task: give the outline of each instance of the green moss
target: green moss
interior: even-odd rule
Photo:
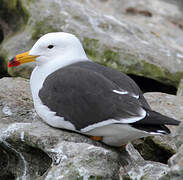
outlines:
[[[97,52],[92,51],[92,58],[94,57],[94,60],[99,63],[108,66],[119,70],[122,72],[129,74],[135,74],[135,75],[147,77],[168,85],[173,85],[174,87],[178,87],[179,82],[183,77],[183,72],[172,73],[168,70],[160,67],[157,65],[150,63],[147,61],[143,59],[142,60],[138,60],[138,59],[139,58],[132,54],[124,52],[120,52],[119,50],[113,50],[107,49],[102,53],[96,61],[95,57],[98,57]]]
[[[16,16],[19,16],[19,22],[21,18],[26,22],[27,22],[29,15],[29,14],[27,10],[24,6],[21,0],[3,0],[2,4],[3,4],[1,8],[3,8],[4,6],[4,8],[8,15],[9,13],[13,15],[12,18]],[[9,19],[12,19],[8,17],[6,17]]]
[[[133,180],[128,174],[123,176],[123,180]]]
[[[1,14],[1,18],[3,22],[4,21],[9,24],[13,31],[20,29],[22,24],[25,25],[28,20],[29,16],[29,14],[27,10],[24,6],[22,1],[20,0],[2,0],[0,7]]]
[[[155,78],[159,78],[164,76],[164,73],[161,68],[154,64],[152,64],[148,62],[145,60],[141,60],[141,62],[140,62],[142,66],[143,69],[142,70],[143,74],[147,75],[146,74],[151,76]]]
[[[83,41],[84,47],[87,54],[89,58],[96,62],[104,65],[119,70],[124,73],[147,77],[168,85],[172,85],[175,87],[179,86],[178,85],[180,80],[183,79],[183,72],[179,72],[174,74],[163,68],[155,64],[150,63],[146,60],[144,59],[140,59],[136,56],[127,52],[120,52],[122,51],[116,48],[110,49],[106,47],[100,47],[103,45],[100,45],[99,41],[100,40],[87,38],[85,37]]]
[[[99,54],[100,53],[96,50],[99,48],[99,41],[100,40],[92,39],[85,37],[83,41],[83,44],[85,51],[89,58],[95,61],[97,58]]]
[[[113,62],[118,62],[120,58],[119,52],[117,51],[106,49],[103,54],[101,58],[103,59],[105,63],[109,65],[110,64],[115,63]]]
[[[3,3],[5,7],[10,11],[16,9],[17,5],[19,0],[10,0],[12,1],[8,0],[2,0],[2,5]]]
[[[168,84],[172,84],[170,83],[174,84],[175,87],[178,87],[180,80],[183,79],[183,72],[178,72],[174,74],[173,74],[169,72],[164,74],[168,77],[170,77],[168,78],[172,81]]]
[[[115,50],[111,50],[107,48],[106,47],[103,51],[99,51],[100,47],[99,40],[89,38],[85,37],[83,41],[83,45],[86,53],[89,58],[98,63],[107,66],[117,69],[120,69],[120,67],[117,62],[120,58],[120,55],[117,49]]]
[[[47,19],[44,19],[44,20],[37,22],[33,28],[31,28],[32,30],[32,39],[35,40],[36,40],[42,36],[40,35],[43,35],[50,32],[56,32],[60,30],[56,29],[51,25],[49,25],[46,23],[44,22],[47,22]]]
[[[24,19],[24,23],[28,22],[28,20],[30,16],[30,15],[27,9],[23,4],[21,1],[20,8],[21,6],[21,13],[22,11],[21,15],[22,14]]]
[[[18,68],[10,67],[12,68],[8,68],[8,74],[13,77],[22,77],[28,79],[29,79],[32,71],[32,68],[30,67],[31,68],[27,67],[26,66],[26,71],[23,67],[19,68],[19,70],[16,69]]]
[[[87,176],[87,180],[104,180],[104,178],[100,176],[89,176],[88,178]],[[79,178],[78,176],[76,180],[82,180],[86,179],[85,177],[81,176],[79,176]]]
[[[148,63],[147,61],[143,60],[141,62],[143,70],[142,70],[140,75],[141,75],[151,78],[168,85],[173,85],[174,87],[178,87],[179,82],[183,77],[183,72],[172,73],[168,70],[160,67],[154,64]]]

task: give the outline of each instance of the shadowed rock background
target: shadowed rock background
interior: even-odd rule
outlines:
[[[70,132],[50,127],[40,120],[34,111],[29,85],[29,79],[34,64],[26,64],[19,67],[7,69],[7,62],[18,53],[29,50],[37,39],[46,33],[50,32],[63,31],[75,34],[81,41],[88,56],[94,61],[119,70],[130,75],[137,83],[143,91],[147,100],[153,109],[163,114],[183,121],[183,79],[183,44],[183,2],[179,0],[84,0],[74,1],[70,0],[0,0],[0,124],[0,180],[33,180],[105,180],[183,180],[183,126],[177,127],[171,127],[172,136],[168,137],[159,136],[136,140],[127,146],[125,151],[118,150],[93,141],[86,137]]]

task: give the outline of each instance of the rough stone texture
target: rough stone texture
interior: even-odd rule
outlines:
[[[125,165],[120,169],[122,180],[158,180],[158,179],[166,174],[167,174],[168,168],[168,166],[167,165],[156,162],[148,161],[144,161],[140,154],[139,154],[137,150],[135,150],[131,144],[128,144],[126,149],[128,153],[128,154],[126,157],[123,153],[123,159],[126,159],[127,162],[129,162],[129,158],[130,159],[130,163],[129,163],[126,165]],[[130,155],[130,158],[128,156]]]
[[[1,107],[0,115],[0,119],[1,119],[0,123],[9,125],[10,123],[19,122],[31,123],[33,121],[34,115],[34,111],[29,85],[29,80],[24,79],[20,78],[3,78],[1,79],[0,80],[1,83],[0,88],[0,109]]]
[[[162,180],[182,180],[183,178],[183,124],[182,122],[178,129],[176,139],[175,137],[175,142],[177,146],[178,150],[178,151],[174,156],[169,159],[169,163],[168,164],[170,168],[167,174],[161,178],[159,179]]]
[[[4,131],[1,131],[1,143],[0,147],[1,151],[6,152],[6,162],[8,159],[8,165],[3,167],[4,174],[3,177],[8,173],[12,174],[17,178],[38,179],[56,179],[61,180],[66,179],[73,180],[77,178],[82,179],[91,177],[101,179],[118,179],[119,170],[120,154],[108,148],[103,148],[99,143],[99,146],[94,146],[95,142],[92,142],[90,139],[80,135],[60,130],[53,129],[40,121],[36,121],[30,124],[28,123],[14,123],[10,125],[6,128],[2,125],[0,130],[4,129]],[[18,159],[18,163],[17,165],[14,159]],[[1,176],[3,173],[1,171]]]
[[[0,80],[0,158],[0,179],[10,179],[43,180],[91,180],[95,179],[100,180],[118,180],[120,178],[131,180],[137,179],[150,180],[155,180],[167,173],[169,169],[167,165],[157,162],[145,161],[137,151],[131,144],[127,145],[126,150],[121,151],[115,148],[111,148],[98,142],[93,141],[87,137],[74,133],[50,127],[37,117],[34,111],[29,88],[29,81],[21,78],[4,78]]]
[[[177,148],[181,148],[180,147],[183,143],[183,124],[182,122],[178,128],[177,133],[176,132],[177,136],[175,138],[177,139],[175,140]]]
[[[182,78],[179,84],[177,92],[177,96],[183,96],[183,80]]]
[[[0,24],[4,33],[4,39],[0,55],[6,62],[14,55],[30,48],[38,37],[48,32],[55,31],[64,31],[74,33],[80,38],[89,57],[95,61],[118,69],[127,73],[148,77],[173,86],[178,86],[179,81],[183,76],[183,54],[182,45],[183,39],[182,8],[182,3],[178,1],[148,0],[122,0],[118,1],[108,0],[75,1],[69,0],[41,0],[37,1],[21,0],[3,0],[0,12],[8,11],[11,17],[13,12],[14,18],[0,19]],[[33,66],[31,63],[17,68],[13,68],[9,69],[9,73],[14,76],[19,76],[28,77]],[[6,34],[6,29],[8,33]]]
[[[142,141],[141,142],[135,141],[134,145],[145,159],[154,160],[162,162],[165,160],[168,160],[169,169],[167,174],[161,177],[159,177],[159,180],[182,180],[183,178],[183,145],[183,121],[180,126],[178,128],[174,127],[170,127],[173,133],[174,138],[168,137],[157,136],[155,137],[149,137]],[[173,117],[181,121],[183,120],[183,115],[182,111],[183,107],[183,98],[180,96],[175,96],[162,93],[145,93],[144,95],[151,106],[154,110],[168,116]],[[167,155],[162,158],[166,158],[162,160],[159,156],[163,157],[163,153]],[[153,151],[155,151],[156,152],[152,152],[152,143],[156,148],[154,146]],[[148,141],[150,138],[151,142],[149,143]],[[172,155],[176,152],[178,152],[174,155]]]
[[[163,178],[161,179],[164,180],[162,179],[166,180],[164,179],[169,180],[182,180],[183,178],[183,147],[182,145],[179,149],[178,153],[176,153],[171,159],[170,157],[169,163],[170,169],[167,175]]]
[[[164,163],[166,164],[168,160],[171,156],[177,152],[176,141],[174,140],[178,138],[181,139],[178,132],[177,131],[177,127],[175,126],[169,126],[170,130],[171,130],[172,134],[171,136],[156,136],[144,138],[143,140],[135,140],[133,143],[134,147],[137,149],[145,160],[150,160],[159,162]],[[180,121],[183,121],[183,110],[182,112],[183,106],[183,98],[173,95],[157,92],[154,92],[150,93],[145,93],[144,95],[146,99],[150,105],[152,109],[165,115],[176,119]],[[182,144],[183,140],[179,143]]]
[[[159,162],[166,164],[167,164],[169,158],[177,152],[177,149],[174,140],[174,138],[166,136],[151,136],[153,137],[149,137],[141,139],[136,140],[132,143],[137,150],[138,150],[141,155],[145,160],[149,160]]]
[[[165,115],[169,117],[175,118],[176,119],[182,122],[183,120],[183,98],[181,97],[176,96],[158,92],[154,92],[150,93],[145,93],[144,95],[146,99],[150,105],[152,109]],[[173,136],[174,134],[175,136],[177,127],[175,126],[169,126],[169,128],[171,129]]]
[[[60,180],[67,179],[71,180],[88,178],[89,179],[95,178],[102,179],[118,179],[119,175],[120,158],[120,154],[110,148],[100,144],[101,143],[94,142],[87,137],[77,134],[50,127],[39,119],[36,115],[34,111],[30,93],[28,80],[26,80],[19,78],[4,78],[0,80],[1,87],[0,88],[0,154],[2,158],[0,164],[0,178],[4,179],[9,176],[13,179],[15,178],[28,179],[56,179]]]

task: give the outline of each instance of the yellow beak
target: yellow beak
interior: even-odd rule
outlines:
[[[21,65],[22,64],[35,61],[35,59],[39,56],[33,56],[29,55],[29,51],[26,52],[21,54],[19,54],[17,55],[8,62],[8,67],[12,67]]]

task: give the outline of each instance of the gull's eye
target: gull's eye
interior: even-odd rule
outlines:
[[[46,48],[52,49],[54,46],[55,45],[50,45]]]

